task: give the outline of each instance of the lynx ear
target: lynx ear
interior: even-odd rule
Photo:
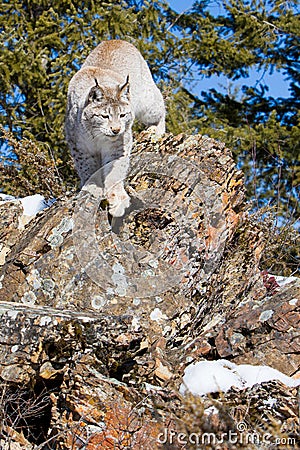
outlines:
[[[120,99],[125,101],[129,101],[130,99],[130,87],[129,80],[129,76],[128,74],[126,80],[124,84],[119,86],[119,91]]]
[[[102,101],[104,96],[103,91],[101,87],[98,83],[97,79],[95,77],[95,83],[96,85],[92,87],[89,93],[88,99],[88,103],[93,102],[98,102]]]

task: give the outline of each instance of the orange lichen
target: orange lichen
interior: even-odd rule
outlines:
[[[120,400],[116,400],[106,406],[102,422],[92,427],[83,421],[78,422],[75,427],[71,428],[68,435],[67,443],[69,450],[80,450],[83,445],[86,450],[120,450],[126,448],[134,450],[147,449],[152,450],[156,448],[157,438],[162,428],[162,424],[150,419],[149,416],[141,415],[130,405]]]

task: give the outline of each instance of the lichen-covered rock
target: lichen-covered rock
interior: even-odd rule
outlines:
[[[264,240],[259,228],[251,222],[244,210],[242,174],[237,170],[228,149],[222,144],[202,136],[166,135],[158,140],[149,133],[142,133],[136,141],[125,186],[131,197],[131,206],[122,219],[113,219],[107,215],[105,201],[86,190],[59,201],[39,214],[25,226],[19,226],[22,211],[18,206],[0,205],[1,234],[0,311],[0,376],[5,394],[2,399],[6,406],[7,428],[14,422],[18,432],[22,429],[30,444],[48,442],[43,448],[55,449],[104,448],[165,448],[162,443],[164,430],[192,431],[198,422],[198,432],[213,429],[217,433],[228,427],[234,430],[236,419],[225,400],[218,398],[215,422],[211,422],[205,409],[217,402],[197,400],[197,412],[192,402],[181,397],[178,390],[184,368],[193,360],[227,358],[239,363],[267,364],[289,375],[296,375],[299,368],[299,285],[298,281],[270,293],[258,267]],[[44,425],[39,427],[33,413],[38,403],[38,413]],[[282,429],[287,429],[288,415],[279,417]],[[236,410],[244,401],[243,394],[236,394]],[[287,404],[296,393],[286,389]],[[20,411],[20,418],[13,417],[11,411]],[[176,441],[172,448],[182,448]],[[269,420],[262,418],[263,427]],[[230,419],[224,420],[224,410]]]
[[[172,335],[178,326],[183,327],[190,319],[196,308],[191,296],[217,268],[227,241],[231,238],[241,214],[243,190],[241,173],[236,170],[229,152],[223,145],[199,136],[187,137],[180,135],[174,138],[168,135],[160,141],[151,141],[151,135],[144,134],[135,147],[131,162],[131,168],[127,181],[132,200],[132,206],[121,224],[112,224],[117,233],[111,231],[106,211],[97,210],[101,200],[84,191],[77,196],[55,205],[30,224],[6,259],[1,276],[2,282],[1,297],[7,301],[21,302],[25,304],[45,305],[70,310],[133,315],[137,329],[141,326],[157,335]]]

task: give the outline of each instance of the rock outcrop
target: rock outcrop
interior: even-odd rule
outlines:
[[[299,377],[299,310],[300,284],[297,280],[281,288],[272,290],[258,267],[264,239],[259,227],[248,217],[244,203],[243,177],[236,167],[229,151],[223,144],[202,136],[167,135],[158,140],[145,131],[137,138],[126,183],[133,203],[123,219],[114,220],[108,216],[105,203],[87,191],[59,200],[24,226],[21,205],[0,202],[0,308],[2,320],[0,346],[0,377],[2,381],[2,441],[13,441],[16,448],[65,449],[146,448],[183,448],[177,434],[226,433],[227,448],[243,448],[244,442],[230,443],[228,431],[241,433],[236,424],[242,421],[252,433],[268,429],[275,439],[294,439],[298,429],[296,390],[272,381],[244,391],[234,390],[205,399],[182,397],[178,391],[185,366],[193,360],[226,358],[237,363],[267,364],[293,377]],[[269,397],[275,399],[265,415],[259,412]],[[206,448],[218,448],[216,442]],[[190,441],[185,448],[195,448]]]

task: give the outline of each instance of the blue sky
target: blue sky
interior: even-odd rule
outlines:
[[[266,95],[275,97],[289,97],[289,82],[285,80],[285,78],[283,74],[279,72],[272,73],[274,74],[259,72],[254,68],[250,70],[249,78],[243,78],[233,83],[232,80],[227,79],[225,76],[219,76],[215,75],[209,78],[200,79],[196,74],[191,74],[195,76],[195,82],[193,85],[192,91],[199,96],[201,92],[215,87],[218,91],[225,92],[228,90],[229,85],[233,85],[237,88],[241,87],[244,85],[254,86],[255,84],[259,85],[260,83],[265,84],[270,88]],[[191,8],[194,2],[193,0],[169,0],[168,2],[172,9],[178,12],[182,12]],[[211,13],[217,15],[222,13],[221,1],[216,0],[211,2],[210,9]]]

